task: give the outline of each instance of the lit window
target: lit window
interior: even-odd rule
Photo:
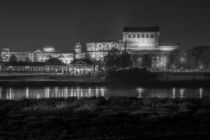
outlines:
[[[109,46],[108,44],[106,50],[109,50]]]

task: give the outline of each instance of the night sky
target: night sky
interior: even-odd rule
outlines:
[[[154,26],[159,25],[161,32],[161,39],[163,43],[170,43],[174,44],[179,42],[183,50],[198,45],[210,45],[210,5],[208,0],[199,0],[195,1],[191,0],[116,0],[71,0],[65,1],[59,0],[55,1],[53,0],[47,1],[31,0],[23,1],[19,0],[13,1],[7,0],[5,1],[0,1],[0,48],[5,48],[7,47],[17,51],[31,51],[42,47],[46,44],[51,44],[58,50],[71,51],[76,41],[80,38],[85,42],[100,40],[117,40],[122,39],[122,28],[125,26]]]

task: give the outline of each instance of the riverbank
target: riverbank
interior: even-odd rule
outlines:
[[[160,139],[185,140],[187,139],[192,140],[209,139],[210,137],[209,131],[210,125],[210,98],[198,99],[146,99],[124,98],[114,98],[106,99],[102,98],[80,99],[71,98],[67,99],[54,99],[28,100],[12,101],[0,100],[0,139],[21,139],[19,140],[28,139],[51,140],[60,139],[79,139],[83,140],[96,139]]]
[[[185,72],[180,73],[168,72],[144,72],[136,70],[132,70],[134,71],[116,72],[111,75],[111,76],[104,78],[106,77],[79,77],[66,75],[38,73],[32,73],[34,74],[26,73],[5,73],[7,74],[1,73],[0,76],[0,85],[3,86],[26,86],[53,85],[60,85],[67,86],[71,85],[75,86],[79,85],[86,86],[95,86],[124,87],[140,86],[147,87],[183,87],[181,86],[190,87],[208,87],[210,83],[210,73],[205,73],[197,72],[193,73]]]

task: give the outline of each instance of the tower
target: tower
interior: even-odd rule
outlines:
[[[75,55],[75,59],[84,59],[85,58],[85,54],[82,49],[82,44],[81,46],[80,38],[77,43],[75,45],[74,49]]]
[[[75,54],[79,54],[82,53],[82,46],[80,42],[80,38],[76,44],[75,45],[75,49],[74,47]]]

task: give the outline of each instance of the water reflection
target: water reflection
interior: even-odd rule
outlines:
[[[205,89],[205,92],[203,88],[195,89],[176,88],[168,89],[145,89],[137,88],[136,91],[138,92],[138,96],[136,97],[141,98],[169,98],[173,99],[178,98],[182,99],[185,98],[203,98],[204,94],[206,95],[204,96],[208,96],[209,90],[210,89]]]
[[[199,88],[199,97],[202,98],[203,96],[203,88]]]
[[[27,98],[25,99],[31,99],[50,98],[66,98],[71,97],[82,98],[87,97],[85,98],[96,97],[100,97],[104,96],[105,92],[105,88],[102,87],[98,88],[89,88],[71,87],[53,87],[35,88],[28,88],[30,87],[22,88],[14,88],[11,87],[7,88],[0,88],[0,99],[15,100]]]
[[[176,88],[172,88],[172,95],[173,93],[172,98],[175,99],[176,97]]]
[[[14,100],[25,99],[23,98],[30,99],[52,98],[63,98],[74,97],[79,99],[80,98],[101,97],[107,98],[114,97],[124,97],[145,98],[169,98],[173,99],[178,98],[182,98],[180,99],[192,97],[199,98],[203,98],[204,96],[208,96],[209,89],[205,89],[201,88],[195,89],[175,88],[176,87],[165,89],[148,89],[140,88],[142,87],[132,89],[122,88],[118,88],[92,87],[83,88],[81,87],[61,87],[55,86],[57,87],[42,87],[38,88],[34,87],[16,88],[12,87],[3,88],[5,87],[0,87],[0,99]]]

